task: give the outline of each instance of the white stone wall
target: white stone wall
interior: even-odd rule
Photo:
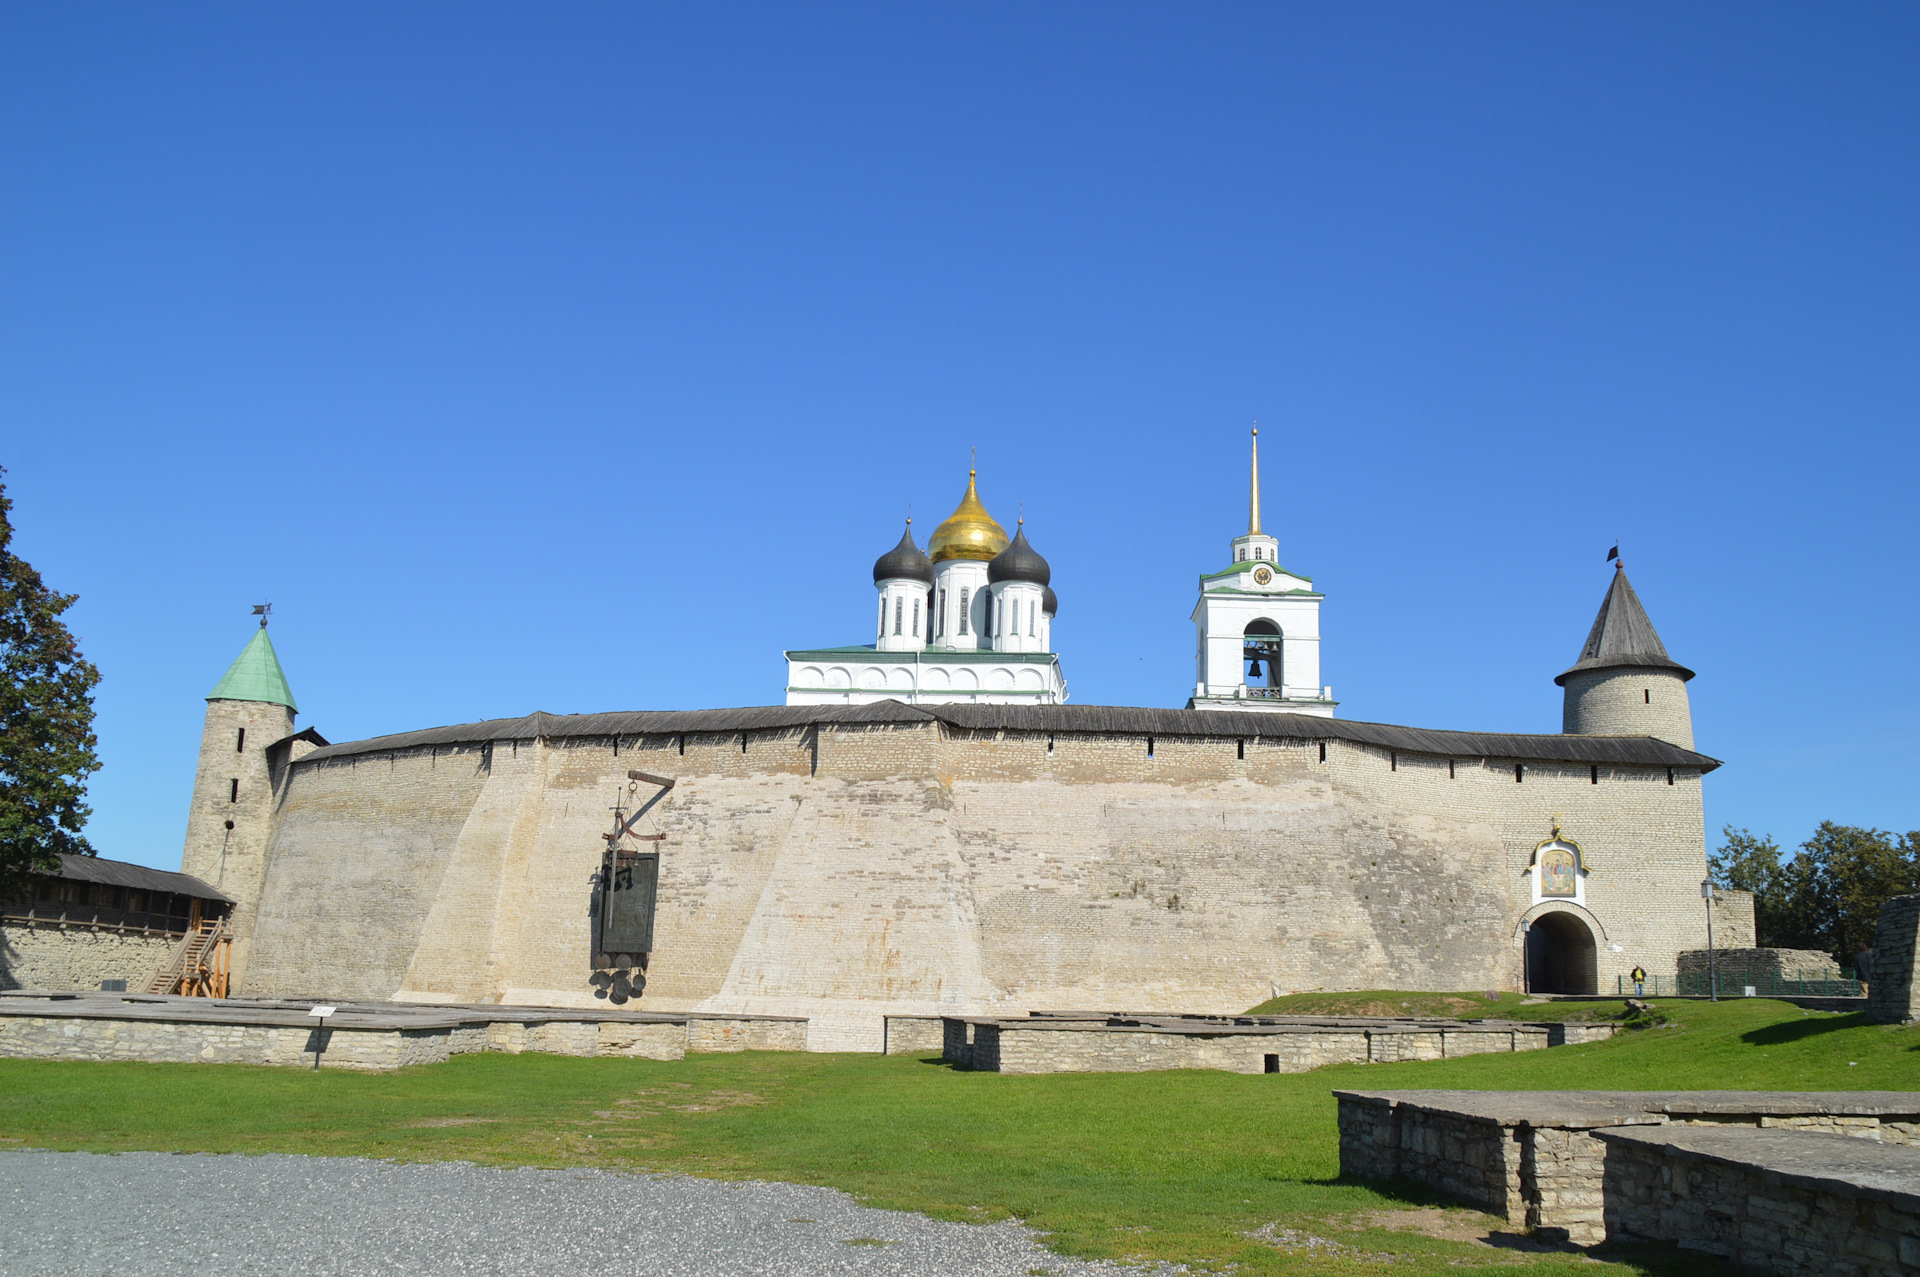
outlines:
[[[969,559],[949,559],[936,565],[934,646],[951,649],[982,650],[992,646],[983,632],[989,586],[986,562]]]
[[[1193,708],[1267,709],[1332,716],[1331,689],[1321,684],[1319,608],[1324,596],[1314,592],[1310,581],[1250,557],[1245,559],[1246,571],[1233,576],[1203,578],[1192,619],[1196,627],[1196,682],[1193,694]],[[1281,684],[1248,689],[1243,645],[1250,625],[1262,621],[1270,622],[1279,630]],[[1236,541],[1236,553],[1252,553]],[[1266,583],[1257,579],[1262,571],[1270,574]]]
[[[879,604],[876,646],[880,651],[918,651],[927,647],[929,631],[929,590],[921,581],[909,578],[894,578],[881,581],[877,585]]]
[[[30,989],[56,991],[97,990],[106,980],[125,980],[130,991],[142,990],[148,977],[161,968],[177,944],[180,937],[162,934],[148,935],[78,927],[65,928],[11,924],[0,925],[0,989]]]
[[[1572,910],[1594,931],[1602,989],[1636,964],[1673,971],[1678,951],[1704,946],[1704,841],[1697,771],[1642,768],[1528,765],[1517,783],[1512,761],[1416,757],[1337,740],[1317,741],[1159,738],[1110,735],[955,733],[931,724],[807,729],[685,738],[564,740],[323,760],[294,767],[262,890],[254,970],[242,992],[591,1006],[588,899],[611,803],[630,766],[680,779],[645,828],[665,833],[655,951],[640,1009],[811,1016],[814,1049],[880,1049],[883,1015],[1002,1013],[1032,1008],[1105,1007],[1234,1012],[1295,989],[1512,989],[1521,978],[1520,919],[1547,908]],[[1588,864],[1584,907],[1530,904],[1528,862],[1556,816]]]
[[[880,659],[862,649],[854,652],[790,652],[786,703],[792,705],[870,704],[889,699],[908,704],[980,703],[985,704],[1060,704],[1066,701],[1066,686],[1058,661],[971,659],[944,659],[939,649],[915,654],[912,659]]]
[[[997,651],[1042,653],[1050,651],[1050,621],[1043,613],[1044,590],[1042,586],[1026,581],[1007,581],[993,586],[994,610],[993,648]]]
[[[1569,734],[1651,736],[1690,749],[1695,747],[1686,681],[1674,671],[1647,667],[1628,667],[1579,672],[1569,676],[1564,684],[1563,731]]]

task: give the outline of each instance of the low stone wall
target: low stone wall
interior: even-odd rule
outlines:
[[[488,1025],[488,1050],[514,1054],[526,1052],[547,1053],[591,1058],[599,1053],[600,1024],[596,1019],[574,1021],[538,1020],[529,1022],[517,1020],[496,1021]],[[680,1045],[684,1050],[684,1029],[680,1035]]]
[[[220,1024],[177,1021],[8,1017],[0,1020],[0,1058],[314,1066],[316,1048],[321,1050],[321,1067],[384,1070],[418,1064],[445,1062],[454,1053],[452,1036],[448,1030],[328,1028],[323,1032],[315,1025]]]
[[[74,926],[64,929],[48,924],[9,923],[0,926],[0,990],[33,989],[64,991],[98,990],[103,981],[125,980],[129,989],[138,990],[170,957],[181,938],[177,935]]]
[[[439,1062],[470,1051],[537,1052],[567,1055],[678,1060],[691,1051],[806,1050],[807,1021],[781,1017],[685,1016],[635,1013],[590,1015],[540,1008],[433,1007],[408,1004],[343,1004],[327,1019],[324,1037],[305,1000],[264,1002],[96,993],[90,996],[36,991],[0,996],[0,1058],[122,1060],[311,1065],[318,1046],[323,1067],[385,1069]]]
[[[1588,1092],[1374,1092],[1337,1091],[1342,1175],[1357,1179],[1410,1179],[1550,1238],[1585,1244],[1600,1241],[1604,1230],[1600,1184],[1605,1149],[1587,1133],[1597,1127],[1667,1119],[1645,1113],[1640,1105]]]
[[[1868,1018],[1880,1023],[1908,1023],[1920,1018],[1920,973],[1916,973],[1916,964],[1920,962],[1920,894],[1891,897],[1881,908],[1874,947],[1874,966],[1867,1003]]]
[[[1831,955],[1826,952],[1775,948],[1721,948],[1712,951],[1711,958],[1708,950],[1686,950],[1677,954],[1677,969],[1680,976],[1705,978],[1712,967],[1724,981],[1738,975],[1773,980],[1809,979],[1840,980],[1841,968]]]
[[[943,1058],[963,1068],[1019,1074],[1210,1069],[1246,1073],[1297,1073],[1333,1064],[1400,1062],[1543,1048],[1572,1041],[1602,1040],[1613,1032],[1613,1025],[1573,1026],[1500,1022],[1392,1022],[1356,1018],[1163,1016],[1149,1019],[1037,1017],[1020,1020],[964,1017],[945,1017],[942,1038]]]
[[[943,1054],[945,1041],[944,1019],[937,1016],[886,1016],[884,1022],[882,1050],[887,1054]]]
[[[1819,1133],[1669,1126],[1596,1132],[1607,1151],[1604,1179],[1606,1234],[1611,1238],[1676,1242],[1683,1248],[1721,1256],[1740,1266],[1770,1273],[1824,1277],[1837,1274],[1884,1277],[1920,1271],[1920,1149]]]
[[[695,1014],[687,1019],[686,1052],[693,1053],[756,1051],[807,1051],[809,1022],[804,1018],[733,1016]]]
[[[1631,1127],[1831,1134],[1897,1147],[1913,1147],[1920,1138],[1920,1093],[1578,1092],[1337,1091],[1342,1176],[1361,1179],[1414,1181],[1499,1216],[1544,1238],[1593,1245],[1607,1236],[1605,1175],[1611,1153],[1600,1132]]]
[[[1525,1207],[1519,1202],[1520,1149],[1513,1133],[1496,1122],[1437,1112],[1419,1112],[1384,1100],[1349,1103],[1342,1092],[1338,1113],[1342,1175],[1358,1178],[1417,1180],[1490,1213],[1519,1222]]]

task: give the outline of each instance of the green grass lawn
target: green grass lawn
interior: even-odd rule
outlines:
[[[1060,1252],[1091,1257],[1166,1259],[1218,1271],[1435,1273],[1469,1266],[1515,1271],[1715,1272],[1713,1265],[1663,1249],[1552,1255],[1458,1239],[1499,1226],[1477,1212],[1436,1209],[1432,1199],[1339,1181],[1332,1088],[1920,1089],[1920,1029],[1865,1025],[1858,1016],[1806,1013],[1780,1001],[1662,1002],[1671,1023],[1598,1044],[1449,1061],[1326,1068],[1308,1074],[1247,1076],[1202,1071],[1024,1077],[956,1072],[937,1062],[905,1057],[761,1053],[693,1056],[677,1063],[485,1054],[384,1075],[220,1065],[95,1064],[0,1061],[0,1148],[269,1152],[680,1171],[699,1175],[787,1180],[846,1189],[876,1206],[920,1210],[948,1219],[1024,1218]],[[1279,1245],[1248,1237],[1263,1228]]]

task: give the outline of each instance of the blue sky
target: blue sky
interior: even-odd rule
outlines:
[[[1699,747],[1728,763],[1708,780],[1708,817],[1799,842],[1820,819],[1911,829],[1915,813],[1915,414],[1920,321],[1920,11],[1909,5],[204,6],[12,6],[0,12],[0,448],[23,555],[79,600],[69,619],[102,672],[91,836],[104,856],[177,866],[205,694],[249,637],[251,603],[274,601],[274,636],[308,723],[336,740],[507,714],[778,703],[784,647],[868,641],[870,570],[910,507],[923,531],[953,508],[977,445],[984,501],[1008,524],[1023,507],[1062,601],[1055,635],[1075,702],[1179,706],[1191,689],[1194,585],[1244,526],[1247,424],[1261,421],[1267,530],[1325,593],[1323,673],[1350,718],[1485,730],[1558,731],[1559,689],[1607,585],[1612,542],[1692,688]]]

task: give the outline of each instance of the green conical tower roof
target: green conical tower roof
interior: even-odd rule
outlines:
[[[219,699],[275,703],[299,711],[266,629],[262,626],[207,697],[208,701]]]

